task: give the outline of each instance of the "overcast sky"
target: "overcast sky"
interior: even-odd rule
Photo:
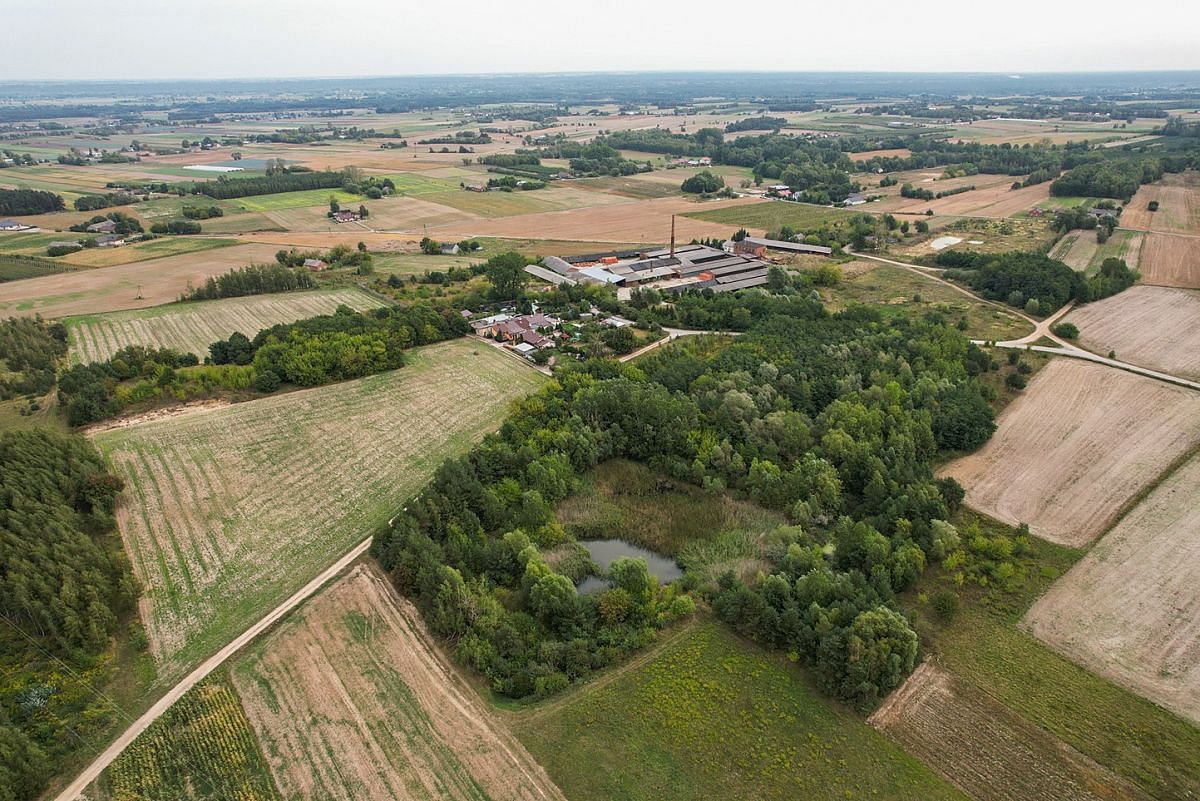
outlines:
[[[734,2],[655,0],[466,0],[418,3],[407,0],[142,0],[3,0],[4,44],[0,49],[0,79],[145,79],[389,75],[512,72],[671,70],[889,71],[994,71],[999,72],[1200,69],[1200,4],[1192,0],[1097,0],[1071,3],[1042,0],[939,0],[889,1],[738,0]]]

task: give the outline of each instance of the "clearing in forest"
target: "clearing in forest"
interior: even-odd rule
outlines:
[[[341,304],[360,311],[385,305],[383,300],[356,287],[334,290],[272,294],[175,304],[147,309],[71,318],[65,321],[69,334],[72,361],[86,363],[106,360],[123,347],[137,345],[162,348],[167,347],[204,358],[211,343],[238,331],[252,339],[260,330],[279,324],[334,312]]]
[[[1157,479],[1174,461],[1200,443],[1200,393],[1141,376],[1078,360],[1055,359],[1035,376],[1025,391],[1000,414],[997,432],[983,448],[950,464],[942,473],[956,478],[966,490],[966,502],[972,507],[1008,524],[1028,523],[1033,534],[1061,544],[1079,547],[1093,540],[1131,499]]]
[[[671,799],[675,801],[807,799],[814,801],[854,798],[920,799],[924,801],[965,798],[955,788],[847,710],[821,696],[798,668],[781,655],[768,653],[713,621],[701,621],[664,635],[668,641],[590,683],[566,690],[562,696],[515,715],[514,729],[520,739],[572,801],[609,801],[613,799]]]
[[[457,340],[412,351],[403,369],[344,383],[290,393],[96,433],[93,439],[128,485],[118,509],[118,523],[137,576],[143,586],[142,613],[162,681],[170,681],[240,632],[371,533],[430,477],[442,460],[465,451],[502,420],[508,401],[537,388],[543,376],[502,351]]]
[[[378,572],[362,564],[301,609],[236,664],[232,675],[283,797],[386,801],[410,799],[560,801],[564,798],[539,765],[485,707],[474,692],[439,655],[414,606],[398,595]]]
[[[1034,798],[1053,798],[1065,801],[1140,801],[1150,797],[1047,732],[1016,714],[977,688],[926,661],[867,721],[979,801],[1021,801]]]
[[[1200,291],[1165,287],[1137,285],[1117,295],[1079,307],[1070,313],[1066,320],[1077,325],[1080,331],[1079,344],[1091,351],[1104,355],[1114,350],[1121,360],[1160,371],[1193,379],[1200,379],[1200,327],[1194,324],[1200,317]]]
[[[1200,585],[1200,506],[1195,501],[1200,482],[1200,457],[1193,457],[1138,504],[1075,566],[1030,609],[1024,623],[1035,636],[1082,665],[1183,716],[1200,724],[1200,600],[1195,589]]]

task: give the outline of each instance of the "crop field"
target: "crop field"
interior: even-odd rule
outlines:
[[[427,799],[466,800],[563,801],[563,797],[539,765],[483,705],[475,693],[439,655],[414,606],[396,594],[383,576],[361,565],[301,609],[236,664],[232,675],[283,797],[382,801]]]
[[[576,185],[595,191],[608,193],[640,200],[680,195],[679,185],[683,180],[683,176],[677,181],[652,180],[647,176],[629,176],[609,177],[579,180]]]
[[[224,680],[210,678],[187,693],[119,756],[90,791],[90,796],[101,801],[228,801],[275,801],[280,798],[240,702],[232,687]]]
[[[514,715],[514,728],[520,739],[571,801],[647,800],[669,798],[679,801],[743,799],[837,799],[878,797],[892,799],[964,799],[964,795],[851,713],[829,702],[783,657],[765,652],[712,621],[700,621],[677,631],[649,654],[546,703]]]
[[[849,218],[854,212],[806,204],[783,201],[754,201],[731,207],[691,212],[686,215],[691,218],[719,224],[731,229],[721,236],[727,237],[740,226],[760,232],[778,230],[786,224],[799,232],[803,232]]]
[[[1144,234],[1144,243],[1140,252],[1139,267],[1143,283],[1166,286],[1200,289],[1200,236],[1184,236],[1159,233]]]
[[[982,801],[1024,801],[1028,799],[1060,799],[1064,801],[1149,800],[1149,796],[1065,744],[1056,737],[1024,719],[967,682],[961,680],[927,661],[869,718],[869,722],[975,799]]]
[[[1158,182],[1141,186],[1122,214],[1121,223],[1125,227],[1150,231],[1200,235],[1200,172],[1191,171],[1183,173],[1166,175]],[[1158,211],[1151,212],[1148,207],[1150,201],[1159,201]]]
[[[1090,552],[1031,608],[1024,623],[1035,636],[1078,663],[1187,718],[1200,724],[1200,609],[1195,588],[1200,584],[1200,508],[1195,501],[1200,482],[1200,458],[1194,457],[1168,477],[1126,515]]]
[[[1144,236],[1138,232],[1119,230],[1115,230],[1106,243],[1099,246],[1088,267],[1089,274],[1097,272],[1105,259],[1116,258],[1124,260],[1131,269],[1138,269],[1140,264],[1140,257]]]
[[[192,253],[92,270],[83,270],[0,284],[0,316],[41,314],[45,318],[60,318],[72,315],[101,313],[120,309],[141,308],[173,302],[191,286],[198,285],[208,278],[251,263],[272,262],[278,245],[242,245],[211,249],[202,253]]]
[[[164,237],[117,248],[86,248],[61,257],[64,262],[82,267],[108,267],[174,256],[179,256],[236,245],[237,240],[205,237]]]
[[[1078,272],[1087,272],[1099,248],[1094,231],[1074,231],[1063,237],[1050,254],[1052,258],[1059,260]]]
[[[76,269],[71,266],[52,259],[44,258],[29,258],[5,254],[0,254],[0,283],[63,273]]]
[[[602,192],[589,191],[574,184],[553,183],[543,190],[505,192],[493,191],[483,193],[458,190],[437,194],[423,195],[423,199],[457,209],[465,213],[489,218],[573,209],[621,203],[622,198]]]
[[[876,262],[855,262],[852,269],[844,269],[844,279],[835,286],[818,290],[824,300],[834,311],[856,303],[884,306],[920,316],[927,311],[938,311],[954,322],[965,317],[967,321],[966,335],[974,339],[1001,341],[1018,338],[1033,331],[1032,325],[1014,314],[999,307],[983,303],[942,282],[919,275],[910,270]]]
[[[328,204],[331,197],[336,198],[340,204],[351,204],[356,206],[366,200],[365,196],[350,194],[339,189],[316,189],[246,197],[233,199],[231,202],[244,209],[251,211],[272,211],[324,205],[328,211]]]
[[[148,309],[71,318],[66,321],[69,334],[71,360],[78,362],[106,361],[118,350],[129,345],[168,347],[204,358],[211,343],[238,331],[252,338],[259,331],[277,324],[333,312],[341,304],[360,310],[380,307],[385,303],[375,296],[356,288],[323,291],[273,294],[159,306]]]
[[[861,207],[865,211],[888,211],[898,214],[924,214],[927,209],[932,209],[937,216],[963,216],[993,218],[1006,218],[1027,210],[1045,201],[1049,194],[1049,182],[1016,190],[1010,189],[1013,179],[1009,176],[1004,176],[1005,181],[947,197],[927,201],[900,197]],[[942,186],[941,182],[925,187],[934,190]]]
[[[957,479],[966,490],[966,502],[972,507],[1008,524],[1028,523],[1033,534],[1057,543],[1074,546],[1086,545],[1109,525],[1122,508],[1200,441],[1200,394],[1156,380],[1077,360],[1055,359],[1035,376],[1025,391],[999,415],[997,432],[982,449],[950,464],[943,472]]]
[[[415,350],[405,368],[368,378],[96,432],[93,439],[128,486],[116,517],[136,574],[143,586],[142,613],[162,681],[169,681],[231,638],[363,539],[401,505],[445,458],[468,449],[478,437],[500,424],[508,401],[535,388],[543,377],[503,352],[457,340]]]
[[[686,242],[693,238],[727,237],[733,232],[725,225],[720,225],[689,218],[686,213],[702,208],[714,210],[757,202],[743,200],[698,202],[689,199],[669,197],[638,202],[618,203],[596,207],[547,212],[458,224],[431,230],[429,235],[436,239],[453,241],[474,236],[536,239],[540,238],[603,242],[665,243],[670,240],[671,216],[677,213],[676,240]]]
[[[1079,345],[1102,355],[1114,350],[1123,361],[1200,381],[1200,327],[1194,324],[1200,317],[1200,291],[1152,286],[1137,285],[1118,295],[1085,305],[1071,312],[1066,319],[1080,327]]]

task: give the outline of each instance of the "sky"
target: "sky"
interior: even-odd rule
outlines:
[[[1165,70],[1200,68],[1200,4],[1190,0],[1097,0],[1075,3],[1040,0],[918,0],[914,2],[777,0],[691,1],[471,0],[417,3],[405,0],[122,0],[115,4],[81,0],[3,0],[4,46],[0,48],[0,78],[12,80],[67,79],[200,79],[587,71],[704,70],[995,72]]]

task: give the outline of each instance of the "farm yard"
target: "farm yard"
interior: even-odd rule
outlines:
[[[104,268],[78,271],[0,284],[0,315],[41,315],[47,318],[60,318],[72,315],[100,313],[124,309],[145,308],[175,301],[192,286],[200,285],[208,278],[251,263],[273,262],[278,246],[247,244]]]
[[[1023,624],[1031,633],[1076,662],[1193,721],[1200,724],[1200,610],[1195,589],[1200,583],[1200,509],[1195,502],[1200,480],[1200,458],[1193,457],[1151,491],[1030,609]]]
[[[259,331],[277,324],[332,313],[342,304],[359,311],[384,306],[383,300],[360,289],[345,289],[256,296],[166,305],[148,309],[69,318],[65,321],[70,339],[70,356],[76,362],[105,361],[124,346],[135,345],[174,349],[184,353],[194,353],[203,361],[210,344],[235,332],[240,332],[251,338]]]
[[[926,661],[869,717],[869,723],[946,777],[970,796],[981,801],[1021,801],[1052,798],[1067,801],[1147,800],[1151,797],[988,696],[979,689]]]
[[[1065,319],[1079,327],[1079,344],[1095,353],[1104,354],[1114,351],[1123,361],[1192,379],[1200,380],[1200,328],[1194,324],[1200,317],[1200,291],[1162,287],[1138,285],[1118,295],[1074,309]]]
[[[348,382],[96,432],[93,439],[129,487],[117,513],[120,529],[144,592],[141,610],[162,682],[174,680],[363,539],[423,483],[446,456],[462,452],[501,421],[507,401],[535,388],[543,377],[502,352],[456,340],[413,351],[410,363],[400,370]]]
[[[1055,359],[1035,376],[1026,390],[999,415],[997,432],[981,449],[944,467],[943,474],[956,478],[966,490],[966,502],[972,507],[1010,525],[1027,522],[1033,534],[1057,543],[1078,547],[1088,544],[1110,524],[1123,507],[1157,479],[1170,465],[1200,443],[1200,394],[1144,377],[1070,359]]]
[[[386,801],[411,799],[557,801],[565,799],[546,774],[442,658],[411,603],[397,595],[384,577],[361,564],[300,610],[237,662],[231,673],[283,797]]]
[[[645,800],[669,798],[679,801],[745,799],[834,799],[884,797],[891,799],[964,799],[954,788],[854,715],[823,698],[794,665],[779,655],[768,654],[714,622],[701,619],[667,635],[661,645],[597,680],[535,707],[511,713],[515,733],[571,801]]]

